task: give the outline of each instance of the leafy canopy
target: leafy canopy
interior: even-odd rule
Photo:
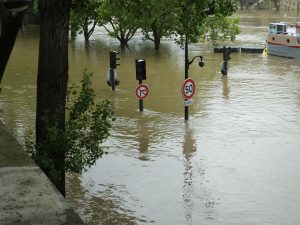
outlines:
[[[94,30],[98,22],[99,15],[98,13],[98,9],[100,5],[100,1],[98,0],[72,0],[71,10],[70,17],[70,24],[71,36],[73,40],[77,34],[77,33],[81,34],[83,33],[86,41],[88,41]]]
[[[102,22],[103,26],[107,31],[111,37],[117,38],[120,42],[122,47],[126,46],[128,42],[134,35],[139,27],[139,18],[137,15],[136,10],[138,6],[137,0],[101,0],[99,11],[99,20]]]

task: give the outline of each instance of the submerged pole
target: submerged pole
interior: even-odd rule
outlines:
[[[188,55],[188,39],[186,35],[185,40],[185,74],[184,76],[185,80],[188,79],[189,62]],[[184,107],[185,117],[185,121],[188,121],[189,117],[189,110],[188,106],[186,106]]]

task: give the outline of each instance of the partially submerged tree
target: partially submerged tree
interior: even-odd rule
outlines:
[[[99,146],[100,142],[107,137],[112,117],[112,112],[110,103],[95,104],[94,99],[95,95],[90,87],[90,81],[88,73],[84,73],[84,78],[82,82],[82,90],[72,106],[66,104],[68,76],[68,36],[69,20],[71,1],[43,0],[39,0],[39,9],[41,18],[39,59],[37,83],[36,127],[36,141],[35,145],[36,153],[34,156],[36,162],[42,169],[63,195],[65,195],[65,171],[81,172],[84,167],[94,164],[97,158],[104,153]],[[68,119],[66,123],[66,109],[68,108],[67,115]]]
[[[229,40],[234,41],[237,34],[239,34],[239,29],[238,25],[239,21],[239,18],[231,18],[220,14],[217,14],[213,17],[207,17],[205,21],[205,26],[202,27],[200,35],[200,40],[203,41],[209,41],[214,45],[215,45],[219,42],[223,42],[227,40]]]
[[[278,11],[280,6],[280,0],[273,0],[276,10]],[[299,4],[300,4],[298,0],[297,10],[299,10]]]
[[[128,46],[128,43],[134,35],[139,27],[138,18],[136,13],[136,9],[138,6],[137,1],[133,0],[101,0],[101,4],[99,10],[99,16],[103,27],[104,27],[111,37],[117,38],[120,42],[121,47],[123,48]]]
[[[175,25],[177,21],[176,8],[176,4],[174,4],[174,0],[163,0],[165,1],[157,0],[151,0],[144,4],[140,4],[140,8],[138,9],[140,14],[139,25],[143,32],[145,39],[149,40],[154,42],[155,49],[159,49],[162,37],[170,37],[175,31]]]
[[[88,42],[90,37],[93,33],[96,26],[98,22],[98,18],[99,16],[98,11],[100,4],[100,0],[83,0],[79,1],[77,0],[73,0],[72,3],[70,20],[70,24],[71,38],[74,39],[79,32],[79,34],[83,33],[86,42]]]
[[[101,0],[99,15],[104,27],[112,37],[117,38],[120,42],[122,47],[127,46],[129,41],[136,32],[139,27],[142,31],[145,38],[155,43],[155,49],[159,49],[160,43],[162,37],[172,37],[179,43],[183,42],[184,37],[188,37],[189,42],[198,42],[200,37],[203,40],[208,37],[214,42],[217,40],[224,40],[229,38],[233,39],[238,32],[238,29],[236,25],[238,20],[228,18],[237,8],[237,0],[205,0],[201,1],[195,0],[151,0],[147,1],[141,0]],[[212,9],[214,12],[215,16],[211,17]]]
[[[182,45],[186,37],[189,42],[195,43],[199,41],[199,39],[205,40],[206,39],[212,40],[214,44],[217,40],[234,39],[235,35],[238,34],[239,30],[237,26],[238,19],[229,19],[228,17],[232,15],[237,8],[237,0],[207,0],[203,1],[193,0],[177,0],[176,2],[178,9],[177,13],[178,19],[177,25],[175,29],[176,33],[176,37],[175,40]]]
[[[53,129],[53,132],[62,133],[65,131],[65,116],[66,100],[68,77],[68,44],[69,20],[71,1],[69,0],[60,1],[54,0],[39,0],[38,4],[40,15],[40,33],[39,56],[38,64],[37,87],[36,120],[36,139],[37,155],[36,162],[55,185],[60,192],[65,196],[65,146],[58,140],[52,140],[49,136],[49,128]],[[56,143],[56,147],[48,148],[50,142]],[[48,161],[52,161],[53,165],[49,168]]]

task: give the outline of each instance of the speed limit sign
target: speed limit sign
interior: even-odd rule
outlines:
[[[186,99],[191,99],[193,96],[195,92],[195,84],[194,80],[193,80],[189,78],[185,80],[182,87],[182,94],[185,100]]]

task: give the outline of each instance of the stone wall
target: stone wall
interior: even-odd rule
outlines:
[[[6,127],[0,122],[0,195],[1,199],[0,204],[0,225],[19,225],[23,224],[40,225],[83,225],[82,221],[69,205],[63,197],[37,165],[27,156],[22,148],[12,136]]]

